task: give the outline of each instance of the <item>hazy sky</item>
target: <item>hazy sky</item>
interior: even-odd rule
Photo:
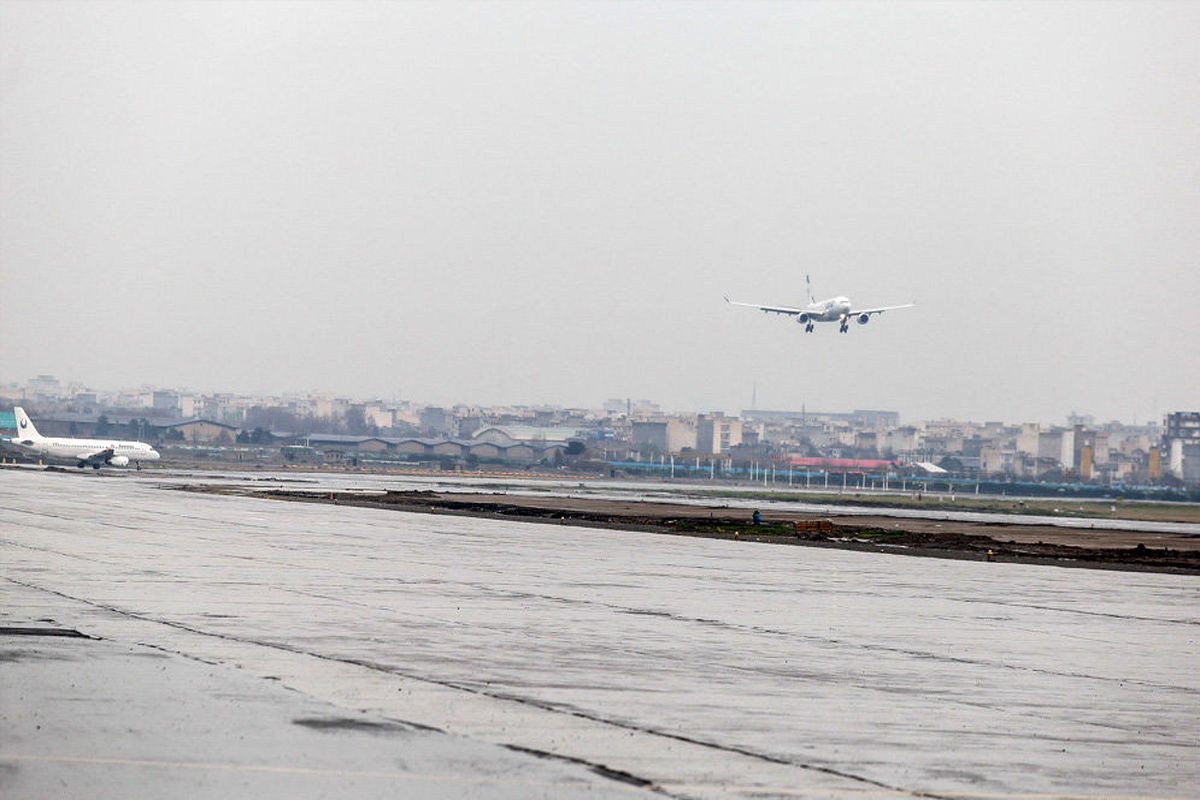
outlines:
[[[598,404],[607,397],[649,398],[678,411],[747,408],[756,382],[759,408],[895,408],[908,420],[938,416],[1055,422],[1072,410],[1139,422],[1200,402],[1200,3],[262,3],[42,3],[0,2],[0,380],[23,380],[43,372],[108,388],[146,383],[209,390],[320,390],[437,402]],[[726,306],[721,299],[800,303],[807,271],[818,295],[847,294],[858,304],[920,303],[839,335],[833,325],[806,336],[792,320]]]

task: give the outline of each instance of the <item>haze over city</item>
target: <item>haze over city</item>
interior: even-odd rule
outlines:
[[[273,392],[310,389],[438,403],[553,403],[588,407],[607,397],[647,397],[672,410],[722,409],[761,408],[894,408],[907,420],[941,417],[1059,422],[1071,411],[1142,422],[1197,405],[1200,106],[1194,100],[1200,8],[1193,4],[411,4],[0,4],[0,282],[0,381],[49,373],[104,388],[149,384],[212,391]],[[807,334],[791,320],[726,306],[721,298],[800,304],[809,272],[818,297],[845,294],[861,305],[919,304],[860,325]]]

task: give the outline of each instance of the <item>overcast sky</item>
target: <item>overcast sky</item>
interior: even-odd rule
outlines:
[[[1055,422],[1073,410],[1132,422],[1200,406],[1200,10],[1198,3],[429,3],[5,3],[0,4],[0,380],[24,380],[43,372],[101,387],[151,384],[237,391],[317,390],[434,402],[598,404],[608,397],[650,398],[673,410],[748,409],[755,384],[760,409],[897,409],[905,420],[939,417]],[[840,335],[832,325],[807,336],[793,320],[726,306],[721,298],[799,304],[808,272],[818,296],[846,294],[859,306],[919,302]]]

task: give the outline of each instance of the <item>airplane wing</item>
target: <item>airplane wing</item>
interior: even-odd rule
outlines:
[[[864,315],[880,314],[886,311],[895,310],[913,307],[917,304],[915,302],[910,304],[900,305],[867,309],[853,309],[847,313],[847,317],[859,316]]]
[[[730,300],[728,297],[725,297],[726,302],[731,305],[743,306],[755,308],[764,312],[788,315],[796,315],[802,313],[802,309],[792,307],[776,306],[735,301]]]
[[[85,464],[106,463],[114,456],[114,449],[110,447],[91,454],[77,457],[78,461]]]

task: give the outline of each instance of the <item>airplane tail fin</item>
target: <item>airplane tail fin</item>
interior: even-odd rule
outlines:
[[[14,407],[14,414],[16,421],[18,436],[19,438],[40,439],[41,435],[37,432],[36,428],[22,407]]]
[[[809,304],[815,304],[815,299],[811,287],[811,282],[810,275],[806,274],[805,277],[806,283],[806,287],[808,298]]]

